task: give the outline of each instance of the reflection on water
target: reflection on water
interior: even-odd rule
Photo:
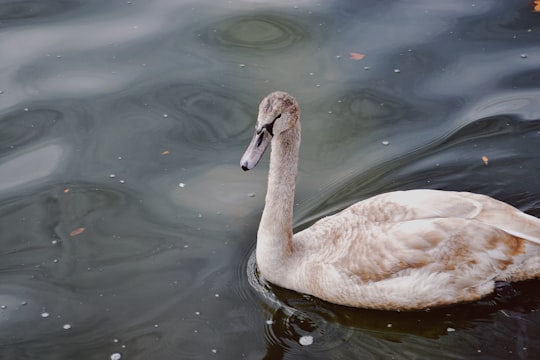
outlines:
[[[360,199],[386,191],[415,188],[469,190],[493,196],[540,217],[539,149],[540,135],[538,17],[527,3],[453,1],[449,2],[311,1],[286,2],[232,1],[226,3],[178,1],[43,1],[8,1],[0,4],[0,85],[0,357],[8,359],[106,359],[117,353],[123,359],[240,359],[463,358],[533,358],[540,352],[539,281],[500,286],[495,294],[479,302],[420,312],[401,313],[344,308],[273,286],[258,277],[253,257],[257,226],[264,200],[267,158],[253,172],[243,173],[237,163],[251,136],[258,103],[268,92],[279,89],[291,92],[301,103],[303,135],[294,222],[297,230]],[[365,54],[362,60],[349,59],[350,51]]]

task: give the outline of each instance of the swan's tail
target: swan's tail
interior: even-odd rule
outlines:
[[[511,235],[540,245],[540,219],[522,212],[519,210],[505,203],[490,198],[485,196],[476,194],[477,198],[476,200],[482,203],[484,209],[477,215],[476,219],[500,229]]]

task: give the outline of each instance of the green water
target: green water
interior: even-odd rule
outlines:
[[[248,174],[240,171],[239,160],[250,139],[260,99],[275,89],[291,92],[302,106],[302,143],[295,212],[296,229],[366,197],[391,190],[421,188],[475,191],[504,201],[540,217],[540,47],[540,14],[533,13],[530,3],[519,1],[227,1],[5,1],[0,4],[0,359],[200,359],[532,359],[540,356],[540,282],[530,281],[503,288],[497,294],[476,303],[412,313],[372,311],[339,307],[264,283],[256,277],[252,256],[264,197],[268,158]],[[366,55],[362,60],[350,59],[350,52]]]

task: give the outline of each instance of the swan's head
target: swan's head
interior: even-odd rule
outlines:
[[[273,138],[277,138],[282,133],[296,126],[299,118],[299,108],[296,99],[287,93],[280,91],[276,91],[266,96],[261,102],[259,106],[259,111],[253,139],[242,157],[240,164],[244,171],[250,170],[256,166]]]

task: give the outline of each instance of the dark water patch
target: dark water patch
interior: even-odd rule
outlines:
[[[84,2],[80,1],[67,1],[63,0],[53,1],[47,1],[16,0],[12,1],[7,1],[0,4],[0,27],[8,25],[13,25],[12,22],[20,25],[23,19],[26,24],[37,21],[41,22],[50,17],[56,17],[62,14],[67,14],[78,8],[84,6]]]

